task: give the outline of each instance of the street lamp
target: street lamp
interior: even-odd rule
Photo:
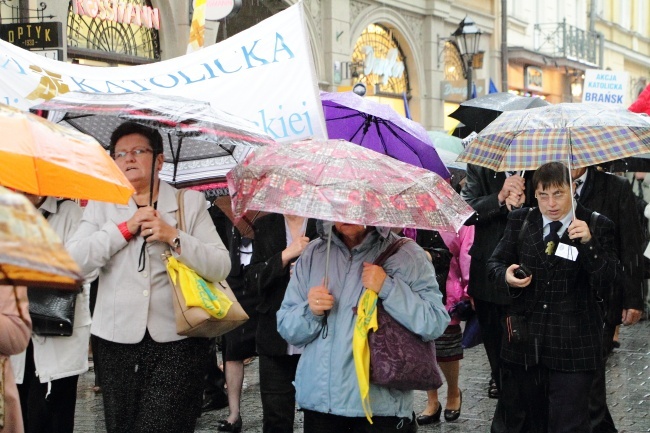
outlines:
[[[460,23],[457,29],[452,34],[459,49],[461,56],[466,67],[467,91],[467,100],[471,99],[472,90],[473,68],[472,70],[474,56],[478,53],[479,43],[482,32],[481,31],[470,17],[466,16]]]

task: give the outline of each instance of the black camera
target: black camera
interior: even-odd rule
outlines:
[[[514,270],[514,276],[518,279],[524,279],[530,276],[531,272],[525,265],[521,264],[520,263],[519,268],[518,268]]]

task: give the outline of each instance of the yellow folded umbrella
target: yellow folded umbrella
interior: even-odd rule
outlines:
[[[130,183],[109,155],[94,138],[70,128],[58,125],[33,114],[24,112],[4,104],[0,104],[0,185],[36,195],[64,197],[78,199],[87,199],[126,204],[134,191]]]
[[[377,316],[377,302],[378,298],[377,294],[373,291],[366,289],[360,299],[357,308],[357,318],[354,329],[352,346],[354,363],[358,381],[362,406],[367,419],[372,425],[372,413],[371,404],[369,399],[370,381],[370,350],[368,342],[368,333],[378,329]]]
[[[21,194],[14,193],[0,186],[0,284],[13,285],[34,285],[65,289],[78,290],[82,280],[79,267],[66,251],[61,241],[38,210]]]

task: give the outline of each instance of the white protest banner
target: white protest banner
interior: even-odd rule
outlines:
[[[96,93],[116,93],[149,92],[176,95],[210,102],[214,107],[252,121],[277,141],[292,141],[309,137],[326,138],[326,132],[302,1],[250,28],[219,43],[181,57],[152,64],[128,67],[94,67],[58,62],[16,47],[0,40],[0,102],[26,110],[36,104],[60,94],[72,91]]]
[[[614,72],[610,70],[597,70],[587,69],[585,74],[583,98],[583,102],[598,102],[615,104],[620,105],[628,105],[625,101],[625,96],[628,92],[628,85],[629,81],[627,72]]]

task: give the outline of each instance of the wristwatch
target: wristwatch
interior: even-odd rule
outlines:
[[[176,236],[172,241],[171,244],[174,249],[176,249],[180,248],[181,244],[180,237]]]

